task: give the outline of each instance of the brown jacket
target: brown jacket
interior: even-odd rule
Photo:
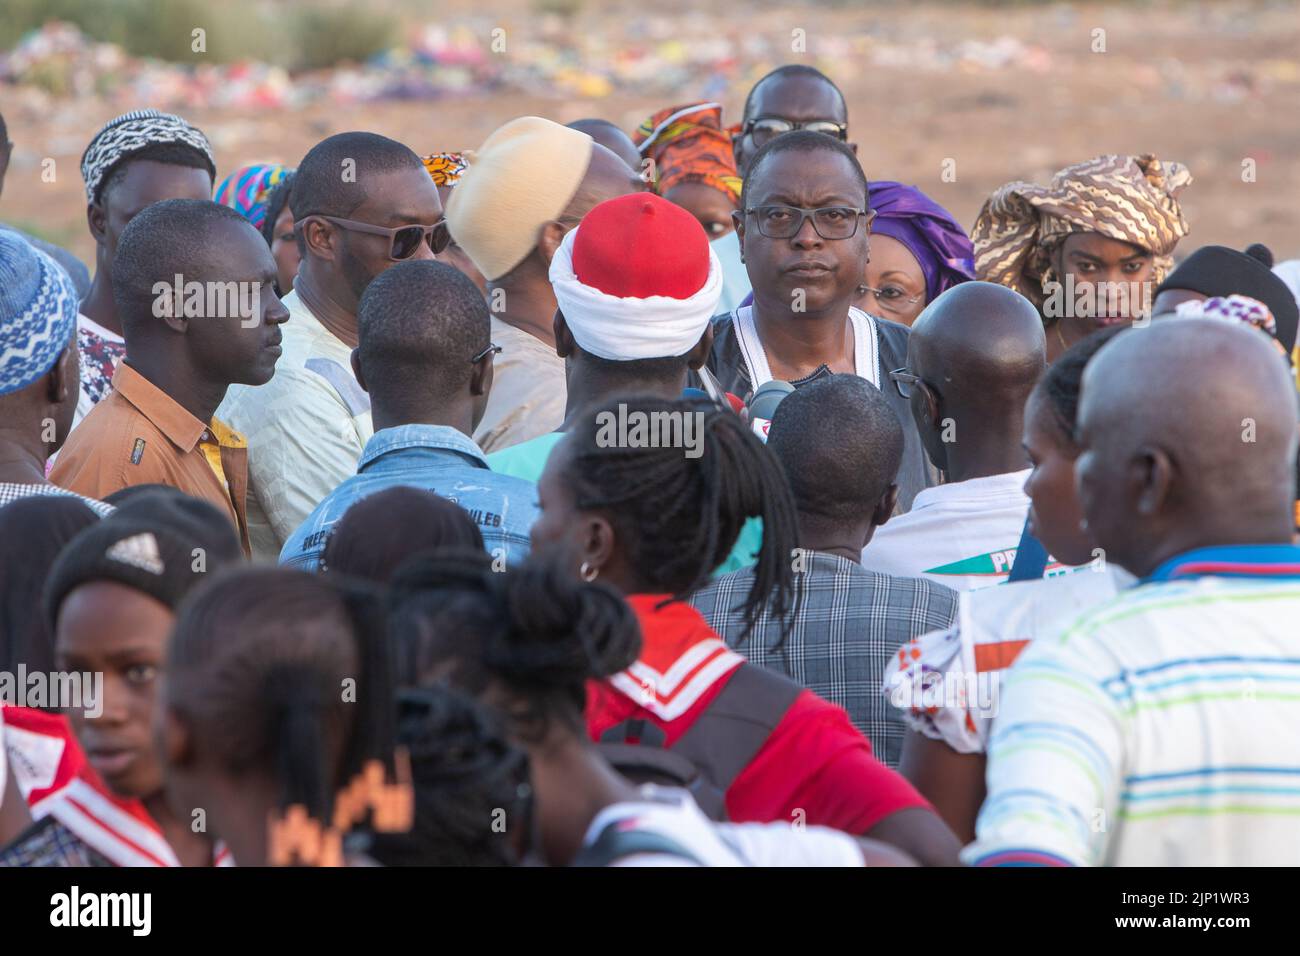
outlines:
[[[246,555],[249,551],[245,505],[248,485],[247,448],[243,438],[216,421],[204,424],[124,361],[120,363],[112,379],[113,390],[101,400],[70,434],[57,459],[49,480],[58,486],[98,500],[128,486],[156,483],[170,486],[209,502],[226,513],[238,530]],[[228,487],[224,487],[205,455],[204,444],[218,452]]]

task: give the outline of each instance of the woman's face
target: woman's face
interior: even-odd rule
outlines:
[[[865,269],[865,283],[869,290],[859,297],[854,304],[869,313],[910,327],[927,304],[925,278],[920,265],[910,250],[901,242],[889,236],[872,235],[870,239],[870,257]]]
[[[294,222],[291,210],[286,202],[275,223],[271,251],[276,263],[280,292],[281,296],[287,295],[292,289],[301,258],[294,235]]]
[[[1071,566],[1082,565],[1094,560],[1095,541],[1081,528],[1083,513],[1075,488],[1074,466],[1078,451],[1066,437],[1046,398],[1036,389],[1032,394],[1026,409],[1023,440],[1032,468],[1024,489],[1031,502],[1029,512],[1030,531],[1056,560]]]
[[[663,194],[663,198],[688,211],[700,221],[710,241],[725,235],[733,230],[732,212],[737,208],[728,195],[713,187],[703,183],[687,182],[673,187]]]
[[[162,789],[162,770],[152,746],[152,719],[173,619],[172,611],[154,598],[114,581],[94,581],[77,587],[64,598],[59,610],[56,640],[56,665],[60,671],[102,674],[101,713],[94,718],[83,709],[71,709],[67,713],[73,730],[90,764],[118,796],[144,799]]]
[[[1136,320],[1147,312],[1154,288],[1150,285],[1155,273],[1155,261],[1151,252],[1136,245],[1093,233],[1077,233],[1068,236],[1053,256],[1053,268],[1062,286],[1056,300],[1049,299],[1043,310],[1049,320],[1059,319],[1064,327],[1077,339],[1103,328]]]
[[[556,446],[549,457],[537,487],[540,515],[532,526],[530,534],[532,554],[557,562],[576,576],[585,557],[580,534],[582,526],[572,493],[565,476],[570,458],[569,448],[571,439],[567,438]]]

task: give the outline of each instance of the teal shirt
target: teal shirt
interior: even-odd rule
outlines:
[[[489,454],[487,460],[490,470],[534,482],[539,481],[551,452],[565,436],[560,432],[552,432]],[[763,526],[760,518],[752,518],[746,521],[730,554],[714,572],[715,577],[752,565],[756,561],[762,542]]]

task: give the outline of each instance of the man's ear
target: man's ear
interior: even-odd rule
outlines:
[[[88,203],[86,212],[89,230],[98,245],[103,246],[107,245],[107,213],[99,203]]]
[[[470,387],[470,393],[475,397],[487,394],[492,382],[495,354],[490,351],[481,361],[475,364],[471,372]]]
[[[1128,480],[1132,489],[1135,509],[1138,514],[1147,518],[1155,517],[1163,508],[1168,498],[1174,475],[1175,467],[1165,450],[1147,445],[1140,447],[1128,466]]]
[[[871,519],[873,528],[884,525],[894,513],[899,495],[899,488],[896,483],[892,483],[873,510]]]
[[[745,156],[743,143],[744,137],[744,133],[738,133],[731,136],[731,143],[733,152],[733,156],[738,173],[743,177],[745,166]]]
[[[339,258],[340,231],[319,218],[309,218],[305,223],[295,226],[302,234],[306,252],[322,260],[333,261]]]
[[[553,332],[555,340],[555,350],[558,357],[565,358],[572,356],[576,349],[576,343],[561,310],[557,308],[553,320]]]
[[[858,152],[858,147],[855,141],[847,144],[856,156]]]
[[[544,224],[540,229],[537,250],[541,256],[544,264],[549,265],[563,240],[567,231],[564,225],[557,221],[553,220]]]
[[[354,348],[350,354],[350,362],[356,381],[363,391],[368,392],[368,388],[365,382],[359,359],[359,348]]]
[[[687,360],[688,368],[695,371],[705,365],[710,355],[714,337],[714,329],[711,321],[696,344],[688,354]]]
[[[736,236],[740,249],[740,261],[744,264],[744,250],[745,216],[743,210],[738,209],[732,211],[731,216]]]
[[[72,384],[70,371],[80,371],[75,364],[78,360],[76,336],[47,373],[47,401],[52,405],[62,405],[67,399],[74,388],[79,389],[79,374],[76,387]],[[73,357],[69,361],[69,353]]]

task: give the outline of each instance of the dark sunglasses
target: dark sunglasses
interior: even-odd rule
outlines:
[[[346,230],[387,237],[390,243],[389,258],[394,261],[401,261],[411,258],[418,251],[421,241],[425,242],[434,254],[443,253],[450,241],[450,235],[445,219],[430,225],[411,225],[388,228],[336,217],[318,214],[306,217],[303,222],[315,218],[321,219]]]

